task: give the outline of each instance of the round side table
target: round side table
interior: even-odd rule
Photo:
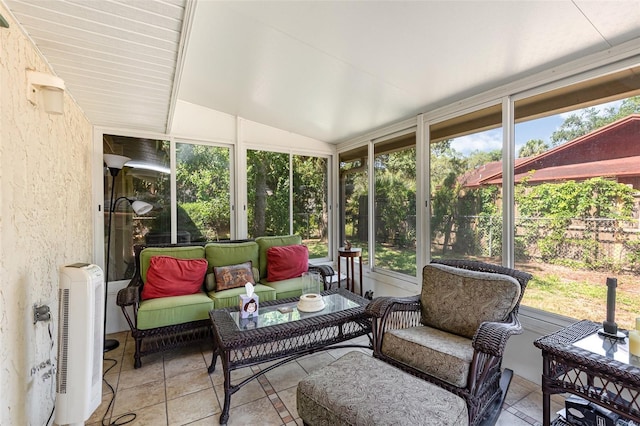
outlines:
[[[341,264],[342,257],[346,259],[346,277],[347,289],[355,294],[355,278],[354,259],[358,257],[359,263],[359,295],[362,296],[362,250],[359,248],[351,248],[347,250],[343,247],[339,247],[338,251],[339,255],[338,260],[338,280],[340,280]]]

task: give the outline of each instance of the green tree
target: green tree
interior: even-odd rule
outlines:
[[[640,113],[640,95],[624,99],[618,108],[614,107],[607,108],[603,111],[599,111],[593,107],[584,109],[574,113],[567,117],[560,127],[550,137],[551,142],[554,147],[563,143],[568,142],[631,114]]]
[[[459,177],[469,169],[467,160],[458,152],[451,148],[449,139],[431,145],[431,170],[430,174],[432,219],[431,223],[432,239],[443,238],[443,256],[449,246],[455,218],[459,207],[458,201],[461,197],[462,187]]]
[[[193,241],[202,240],[207,241],[230,237],[230,196],[229,149],[202,145],[178,143],[177,150],[176,183],[178,210],[178,230],[190,232]],[[181,213],[189,218],[180,219]]]
[[[634,201],[632,188],[609,179],[598,177],[579,182],[571,181],[559,183],[545,183],[534,186],[529,186],[526,179],[516,187],[516,203],[523,221],[525,246],[531,247],[529,251],[537,249],[541,258],[546,262],[562,262],[567,259],[567,252],[581,253],[582,267],[597,267],[607,263],[600,258],[598,251],[599,232],[607,232],[615,235],[620,226],[618,222],[630,219],[633,208]],[[584,231],[572,235],[567,232],[574,219],[580,219],[585,225]]]
[[[467,158],[467,168],[472,169],[484,165],[491,162],[501,161],[502,157],[502,149],[491,151],[482,151],[476,150],[470,153]]]
[[[254,237],[266,235],[280,235],[289,233],[289,193],[290,189],[289,170],[289,154],[266,151],[247,150],[247,189],[249,230],[250,236]]]
[[[328,231],[327,227],[328,219],[328,205],[327,158],[295,155],[293,159],[293,197],[294,219],[294,233],[311,238],[317,238],[326,241]]]
[[[376,241],[394,242],[393,244],[402,247],[413,244],[415,240],[415,215],[416,207],[415,203],[416,181],[416,151],[413,147],[398,151],[376,155],[375,164],[375,179]]]
[[[541,139],[531,139],[522,146],[518,152],[518,157],[520,158],[529,157],[541,154],[549,149],[549,145]]]

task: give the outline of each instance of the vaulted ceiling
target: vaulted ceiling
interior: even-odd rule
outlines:
[[[160,133],[169,132],[176,101],[181,100],[328,142],[337,142],[375,128],[433,109],[567,62],[632,40],[640,42],[640,1],[555,0],[551,1],[304,1],[77,0],[2,0],[34,42],[94,125]]]

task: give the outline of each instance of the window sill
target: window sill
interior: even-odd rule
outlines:
[[[376,282],[401,289],[401,290],[411,292],[411,294],[418,294],[420,291],[419,282],[418,278],[409,276],[405,274],[401,274],[388,271],[371,271],[367,269],[363,273],[365,277]]]
[[[519,318],[524,329],[544,336],[554,332],[564,327],[566,327],[578,321],[577,319],[564,316],[521,305],[519,312]]]

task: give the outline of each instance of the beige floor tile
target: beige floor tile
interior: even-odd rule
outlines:
[[[219,424],[219,414],[217,414],[189,423],[189,426],[218,426]]]
[[[103,376],[102,385],[102,395],[110,395],[115,392],[117,388],[120,375],[120,373],[116,372],[110,372]],[[108,385],[112,386],[110,389]]]
[[[297,363],[288,363],[266,373],[265,376],[268,380],[276,392],[298,385],[296,384],[308,375],[306,371]]]
[[[167,425],[166,403],[161,403],[155,405],[139,409],[135,413],[136,417],[131,423],[127,423],[127,425],[136,426],[154,426]],[[129,419],[124,416],[118,424],[122,424]]]
[[[552,395],[551,396],[551,401],[555,403],[564,407],[565,403],[565,400],[568,395],[569,394],[554,394]]]
[[[233,384],[238,383],[241,379],[249,376],[253,374],[250,366],[231,371],[231,383]],[[220,385],[224,383],[224,377],[222,369],[222,365],[219,361],[214,372],[210,374],[211,379],[214,385]]]
[[[539,422],[542,422],[542,395],[541,391],[537,391],[531,393],[513,405],[512,407]],[[564,407],[553,400],[551,402],[551,413],[555,413]]]
[[[189,371],[171,377],[167,377],[165,382],[167,399],[170,400],[191,393],[205,389],[213,388],[212,382],[205,368],[201,368],[201,369]]]
[[[319,353],[318,353],[301,358],[297,361],[300,366],[309,374],[327,365],[336,360],[331,355],[324,351]]]
[[[129,333],[124,333],[117,336],[122,346],[111,353],[118,362],[118,367],[107,374],[107,379],[118,391],[114,400],[112,421],[121,414],[131,411],[137,416],[132,425],[179,425],[186,424],[198,426],[218,425],[224,395],[222,365],[218,358],[216,371],[210,375],[206,372],[211,360],[211,348],[206,345],[196,346],[142,357],[142,369],[133,369],[134,342]],[[270,371],[264,375],[294,419],[290,424],[302,425],[302,420],[297,417],[296,398],[297,383],[308,374],[319,369],[355,348],[343,348],[309,355]],[[257,378],[251,381],[232,396],[229,425],[285,425]],[[518,376],[514,376],[507,398],[508,411],[503,410],[496,426],[523,426],[530,425],[522,417],[526,417],[535,424],[542,419],[542,397],[539,385],[528,381]],[[103,402],[86,424],[90,426],[100,426],[102,418],[111,398],[111,392],[103,385]],[[243,368],[232,372],[232,383],[237,383],[252,374],[252,368]],[[565,395],[553,395],[552,400],[553,413],[563,407]],[[357,344],[367,344],[368,338],[362,337],[357,339]],[[372,350],[357,348],[370,356]],[[274,363],[260,364],[262,369]]]
[[[135,342],[131,340],[130,344],[129,341],[126,346],[123,354],[121,370],[130,370],[134,369]],[[164,354],[161,352],[143,356],[141,359],[142,366],[141,368],[151,365],[155,363],[162,363],[164,359]]]
[[[242,405],[231,409],[229,419],[227,425],[232,426],[261,425],[266,426],[283,424],[283,423],[277,411],[271,403],[267,396],[249,404]]]
[[[205,361],[201,351],[197,351],[179,356],[174,355],[170,357],[165,356],[164,367],[165,365],[165,377],[170,377],[183,374],[183,373],[193,371],[204,371],[206,374],[208,365]]]
[[[190,344],[186,346],[170,350],[165,352],[165,360],[170,360],[178,358],[182,358],[196,354],[202,354],[202,351],[200,345],[196,343]]]
[[[118,390],[131,388],[153,382],[162,381],[165,379],[164,374],[164,367],[162,362],[152,363],[154,364],[144,365],[140,369],[130,370],[125,370],[121,372],[119,382]]]
[[[508,405],[512,405],[529,395],[530,393],[535,392],[540,390],[540,387],[531,382],[522,379],[517,376],[513,376],[512,380],[510,385],[504,402]]]
[[[111,357],[109,353],[104,354],[103,361],[103,374],[119,374],[121,370],[122,364],[121,359],[122,361],[122,356],[118,357]]]
[[[515,415],[505,411],[503,411],[497,421],[495,426],[530,426],[530,424],[524,420],[520,418]]]
[[[208,364],[209,364],[212,358],[213,353],[213,349],[212,345],[202,345],[201,347],[201,351]]]
[[[349,341],[349,343],[366,346],[369,346],[370,344],[370,340],[368,336],[361,336],[359,337],[358,337]]]
[[[149,382],[132,388],[119,389],[116,395],[113,410],[113,415],[117,415],[129,412],[134,412],[138,409],[165,402],[165,396],[164,381]]]
[[[88,424],[96,423],[100,423],[104,417],[105,421],[107,425],[110,415],[113,410],[111,408],[109,415],[105,417],[106,412],[112,399],[112,395],[110,393],[107,395],[103,395],[101,403],[99,406],[92,414],[86,422]]]
[[[141,357],[141,365],[140,369],[157,364],[161,364],[164,362],[163,353],[156,353]],[[122,363],[122,370],[135,370],[134,363],[135,362],[133,353],[132,351],[131,355],[125,354]]]
[[[341,348],[337,349],[329,350],[328,353],[336,359],[338,359],[344,355],[352,351],[359,351],[364,353],[367,355],[372,356],[372,350],[361,348]]]
[[[172,426],[188,424],[194,421],[210,417],[220,412],[220,408],[217,402],[215,393],[212,388],[192,393],[178,398],[167,401],[168,424]]]
[[[533,391],[535,390],[539,390],[540,389],[540,385],[515,374],[514,374],[512,378],[512,384],[516,383],[523,387],[525,387]]]
[[[122,364],[122,370],[129,370],[134,369],[134,365],[135,343],[134,339],[129,336],[125,344],[125,348],[123,353]],[[142,368],[150,364],[163,361],[164,353],[160,351],[159,353],[155,353],[144,356],[141,358]]]
[[[294,419],[299,417],[297,410],[296,402],[297,398],[297,385],[292,387],[278,392],[278,395],[291,415]]]
[[[247,383],[231,396],[231,401],[230,405],[232,408],[241,405],[257,400],[266,396],[265,392],[257,379],[255,379]],[[222,384],[215,385],[215,391],[221,408],[224,403],[224,388]]]

